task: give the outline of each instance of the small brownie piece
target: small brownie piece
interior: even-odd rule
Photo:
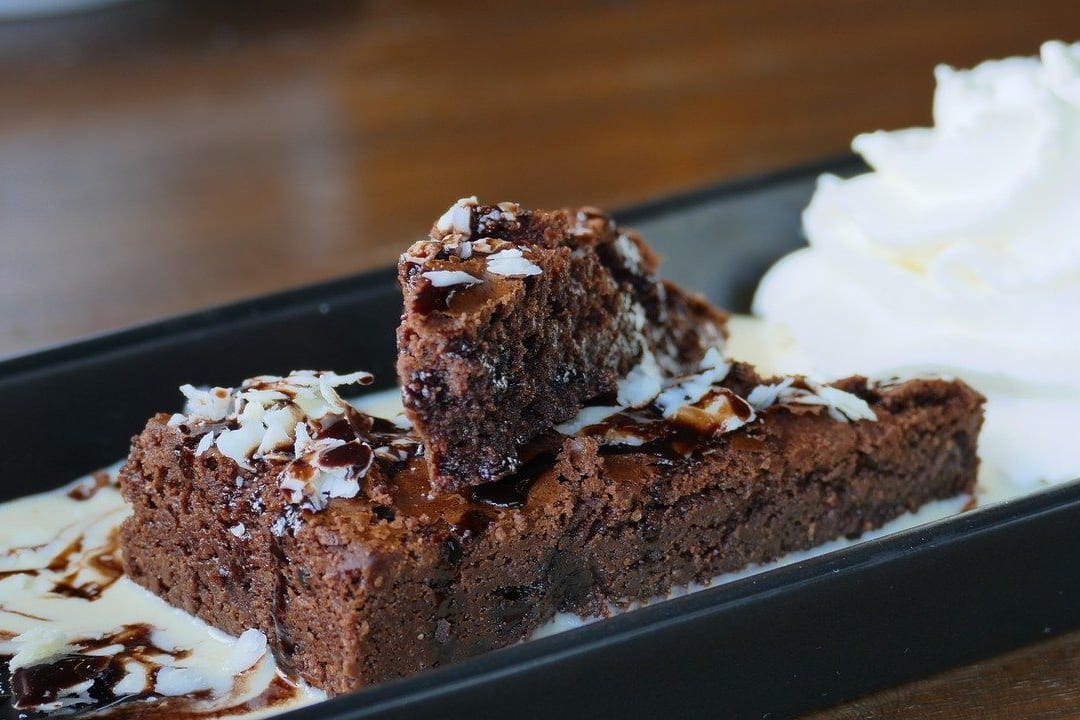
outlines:
[[[190,401],[185,415],[155,416],[136,439],[121,475],[121,489],[134,511],[120,532],[125,570],[132,579],[170,602],[235,635],[251,626],[264,631],[281,666],[335,695],[519,642],[558,611],[595,614],[617,604],[664,595],[676,584],[698,581],[839,537],[853,537],[925,502],[973,490],[982,398],[963,383],[921,379],[879,388],[856,377],[828,387],[797,379],[765,380],[744,365],[710,367],[695,376],[673,381],[652,401],[636,409],[588,407],[572,422],[537,439],[525,452],[526,463],[515,476],[458,493],[434,494],[418,437],[392,423],[362,414],[341,400],[333,386],[368,377],[307,373],[248,381],[238,391],[185,389]]]
[[[637,366],[654,381],[662,374],[678,375],[694,369],[709,348],[721,345],[726,316],[703,301],[656,277],[658,259],[634,232],[618,228],[610,217],[595,209],[528,211],[510,203],[482,207],[474,198],[459,201],[435,224],[429,240],[416,243],[400,258],[399,277],[406,298],[398,336],[398,372],[407,414],[424,442],[435,488],[444,492],[503,478],[521,466],[521,450],[538,435],[571,418],[592,398],[617,393],[617,382]]]

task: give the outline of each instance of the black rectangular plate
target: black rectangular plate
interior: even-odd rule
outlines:
[[[289,713],[291,720],[492,717],[535,718],[659,717],[778,718],[793,716],[1080,627],[1080,485],[1070,484],[1023,499],[975,511],[504,650]],[[303,368],[372,370],[384,387],[393,382],[394,334],[401,299],[391,270],[365,274],[161,322],[0,362],[0,434],[4,447],[0,500],[48,489],[118,459],[149,414],[178,407],[181,383],[234,385],[243,377]],[[847,159],[726,184],[626,210],[618,219],[639,229],[668,259],[664,274],[735,310],[745,310],[756,280],[772,261],[800,244],[799,215],[820,172],[850,173],[860,165]]]

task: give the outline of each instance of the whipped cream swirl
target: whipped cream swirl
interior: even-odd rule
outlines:
[[[1048,41],[1038,57],[985,62],[970,70],[937,67],[933,127],[861,134],[852,143],[873,171],[850,179],[823,176],[802,220],[810,246],[781,260],[761,281],[753,311],[766,320],[785,324],[799,347],[799,361],[776,360],[778,371],[811,371],[822,376],[912,374],[928,371],[961,376],[991,398],[982,443],[984,459],[1009,476],[1050,481],[1080,477],[1080,450],[1068,450],[1078,426],[1072,408],[1080,397],[1080,85],[1080,46]]]

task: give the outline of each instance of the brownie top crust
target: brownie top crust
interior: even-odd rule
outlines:
[[[428,240],[417,242],[400,258],[399,277],[406,298],[398,336],[398,372],[406,411],[425,447],[434,485],[444,491],[490,482],[513,473],[524,461],[521,454],[532,440],[573,417],[592,399],[613,394],[628,406],[647,398],[661,379],[693,371],[711,348],[721,348],[726,315],[701,299],[657,278],[658,258],[636,233],[618,227],[611,217],[594,208],[548,211],[527,211],[512,203],[482,205],[473,198],[459,200],[437,221]]]
[[[370,374],[298,371],[284,377],[265,376],[248,380],[239,389],[182,387],[188,402],[184,413],[155,416],[148,426],[159,432],[180,434],[196,459],[206,454],[228,459],[275,491],[251,508],[251,523],[268,522],[274,535],[294,534],[334,503],[335,527],[357,539],[377,537],[404,543],[422,525],[476,534],[507,510],[528,508],[537,478],[566,476],[566,444],[595,446],[597,461],[617,465],[622,487],[642,487],[658,467],[680,466],[690,471],[697,463],[741,441],[735,436],[758,437],[782,432],[789,416],[815,415],[831,423],[877,422],[879,414],[892,415],[902,405],[937,402],[951,394],[961,399],[964,413],[979,418],[982,397],[962,383],[939,380],[916,380],[888,385],[856,377],[825,385],[801,377],[761,378],[748,364],[727,362],[711,350],[692,374],[668,380],[657,394],[638,406],[591,404],[570,420],[537,435],[523,450],[517,473],[502,480],[449,493],[440,492],[431,475],[422,438],[403,419],[393,421],[364,414],[338,395],[338,386],[371,383]],[[648,496],[672,498],[688,490],[670,478],[648,489]],[[787,438],[800,448],[814,438]],[[691,472],[679,472],[691,486],[696,484]],[[566,492],[556,483],[549,492]],[[241,522],[234,533],[245,531]]]

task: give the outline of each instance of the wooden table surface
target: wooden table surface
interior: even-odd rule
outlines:
[[[0,324],[0,357],[70,338],[387,264],[453,200],[463,194],[516,199],[532,207],[571,204],[619,205],[737,175],[776,168],[843,151],[858,131],[929,123],[933,67],[938,61],[965,66],[984,58],[1033,53],[1044,38],[1080,38],[1080,4],[1076,0],[980,1],[769,0],[714,2],[505,2],[467,8],[434,2],[140,0],[81,16],[0,24]],[[814,718],[1074,717],[1080,710],[1080,633],[870,697]]]

